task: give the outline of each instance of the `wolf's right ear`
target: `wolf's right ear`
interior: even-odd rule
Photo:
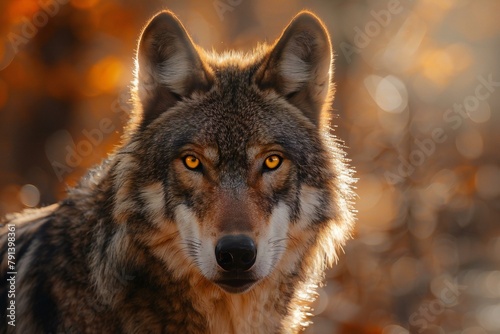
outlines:
[[[143,126],[148,124],[177,103],[180,100],[196,91],[208,91],[212,83],[212,76],[210,70],[202,60],[194,44],[178,18],[172,13],[168,11],[162,11],[151,19],[141,34],[137,56],[137,76],[136,81],[138,98],[142,109],[142,118],[140,122]]]
[[[284,97],[293,105],[302,111],[314,124],[319,125],[322,119],[323,109],[329,108],[329,102],[333,94],[331,79],[333,73],[332,58],[332,49],[328,33],[322,21],[311,12],[303,11],[296,16],[286,28],[264,61],[257,73],[256,80],[261,89],[272,89]]]

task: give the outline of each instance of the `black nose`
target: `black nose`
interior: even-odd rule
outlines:
[[[229,235],[221,238],[216,245],[215,252],[217,262],[220,267],[227,271],[244,271],[250,269],[255,262],[256,258],[257,250],[252,239],[244,235]]]

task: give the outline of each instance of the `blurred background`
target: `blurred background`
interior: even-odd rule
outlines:
[[[314,323],[306,333],[381,333],[385,334],[430,333],[480,334],[500,332],[500,72],[500,0],[446,0],[314,1],[286,0],[143,1],[121,0],[3,0],[0,4],[0,215],[30,207],[47,205],[63,198],[67,187],[75,185],[86,169],[99,162],[117,144],[131,108],[128,90],[132,79],[133,59],[139,32],[147,20],[160,9],[169,8],[178,15],[196,42],[203,47],[220,51],[230,48],[249,50],[259,41],[273,41],[296,12],[305,8],[315,11],[325,22],[330,31],[336,53],[335,133],[345,142],[358,178],[358,221],[355,239],[349,242],[337,266],[327,273],[327,284],[320,289],[314,312]]]

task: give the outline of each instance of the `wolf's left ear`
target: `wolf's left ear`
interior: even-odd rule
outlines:
[[[212,78],[210,70],[203,61],[194,44],[178,18],[172,12],[164,11],[156,15],[148,24],[142,33],[139,44],[137,56],[138,65],[137,72],[137,94],[143,112],[141,121],[142,125],[147,125],[162,113],[168,110],[180,100],[196,91],[208,91],[211,86]]]
[[[261,89],[273,89],[287,98],[290,102],[301,110],[314,124],[319,125],[323,107],[332,94],[330,86],[333,69],[332,64],[332,49],[328,32],[319,18],[310,12],[305,11],[298,14],[287,27],[275,44],[272,50],[257,73],[256,80]]]

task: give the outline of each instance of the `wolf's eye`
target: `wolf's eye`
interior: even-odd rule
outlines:
[[[187,168],[191,170],[195,170],[199,168],[201,165],[200,160],[194,156],[191,155],[187,155],[183,160],[184,163]]]
[[[276,155],[272,155],[268,157],[267,157],[264,163],[264,169],[267,170],[274,170],[278,168],[281,164],[283,159],[280,156]]]

